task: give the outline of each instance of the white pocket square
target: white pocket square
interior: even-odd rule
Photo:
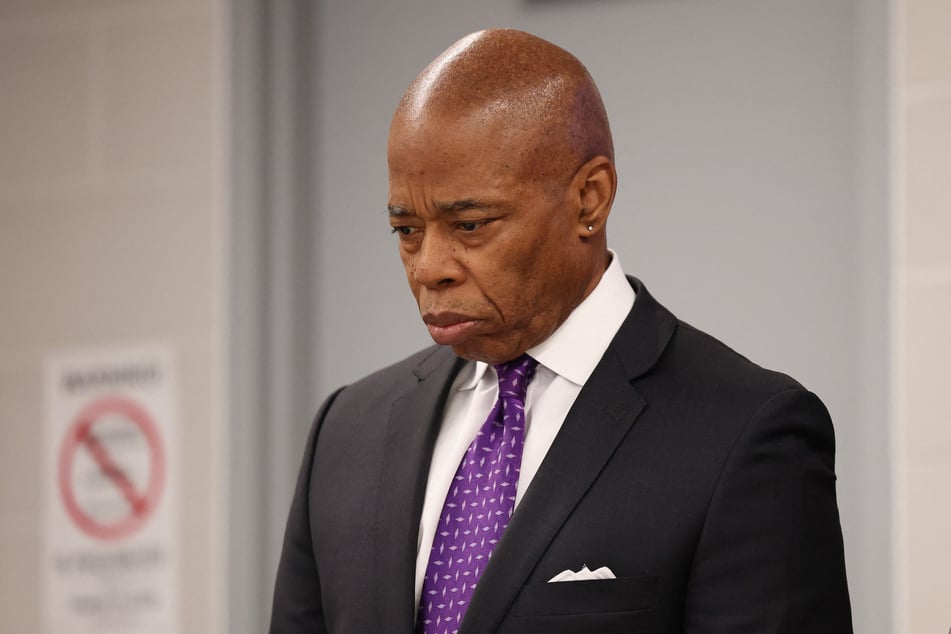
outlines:
[[[616,579],[615,574],[607,566],[603,566],[592,571],[585,565],[579,571],[565,570],[551,578],[548,582],[551,583],[556,582],[579,581],[593,580]]]

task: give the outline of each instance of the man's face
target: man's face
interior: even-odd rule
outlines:
[[[450,346],[461,357],[495,363],[510,360],[548,337],[593,287],[589,253],[578,231],[578,203],[571,203],[568,194],[572,174],[564,174],[557,183],[554,176],[537,176],[555,159],[517,141],[524,131],[506,134],[504,127],[429,121],[425,126],[395,123],[390,133],[389,159],[389,219],[399,242],[401,260],[421,314],[435,342]]]

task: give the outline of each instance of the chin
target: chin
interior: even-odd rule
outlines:
[[[495,365],[509,361],[519,356],[522,352],[516,352],[501,350],[492,350],[478,349],[462,344],[456,346],[452,346],[454,353],[458,356],[467,360],[484,362],[491,365]]]
[[[461,358],[472,361],[480,361],[488,363],[496,363],[490,359],[492,358],[486,356],[483,352],[474,350],[464,345],[451,346],[454,353]]]

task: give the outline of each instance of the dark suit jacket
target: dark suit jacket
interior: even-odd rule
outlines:
[[[476,589],[461,628],[461,634],[516,633],[851,633],[851,619],[835,490],[833,428],[826,410],[818,398],[787,376],[762,369],[709,336],[676,319],[632,277],[637,296],[634,307],[579,396],[514,515]],[[419,522],[431,456],[449,386],[463,363],[447,348],[432,347],[337,392],[324,403],[313,424],[290,513],[276,585],[271,634],[333,633],[337,634],[412,633],[414,621],[414,573]],[[616,580],[546,583],[555,574],[587,564],[591,569],[606,565],[617,575]]]

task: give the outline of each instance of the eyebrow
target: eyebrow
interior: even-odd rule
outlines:
[[[473,209],[483,209],[494,208],[493,204],[480,201],[476,199],[462,199],[457,201],[435,203],[436,208],[446,213],[453,214]],[[388,213],[390,217],[402,217],[414,215],[411,211],[401,206],[391,204],[387,206]]]
[[[492,206],[476,199],[463,199],[457,201],[436,203],[437,208],[448,213],[456,213],[477,208],[486,208]]]

